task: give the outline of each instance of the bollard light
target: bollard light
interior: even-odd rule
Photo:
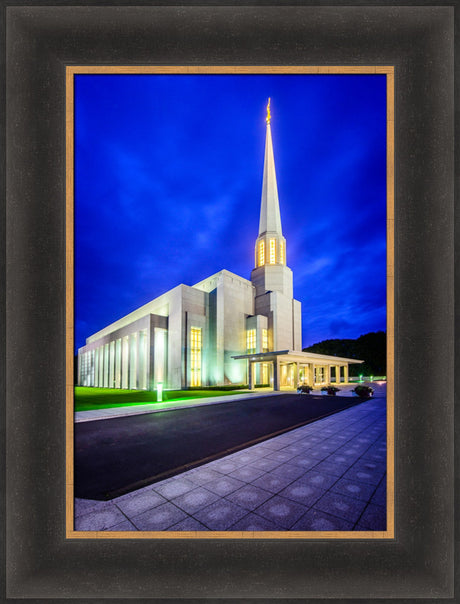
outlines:
[[[162,400],[163,384],[162,382],[158,382],[157,385],[157,402],[161,402]]]

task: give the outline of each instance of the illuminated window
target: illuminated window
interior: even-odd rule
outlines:
[[[264,264],[265,260],[265,250],[264,241],[260,241],[259,244],[259,260],[258,265],[261,266]]]
[[[275,264],[276,259],[275,250],[276,243],[275,239],[270,239],[270,264]]]
[[[268,352],[268,330],[266,329],[262,329],[262,352]]]
[[[279,260],[281,264],[284,264],[284,242],[282,241],[280,241],[280,258]]]
[[[202,332],[201,328],[191,327],[190,341],[191,347],[191,380],[190,384],[193,388],[193,386],[201,386],[201,360],[202,338]]]
[[[256,351],[256,330],[254,329],[250,329],[252,330],[247,330],[247,352],[250,353],[255,353]]]

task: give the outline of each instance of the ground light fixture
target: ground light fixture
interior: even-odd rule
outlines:
[[[157,391],[157,402],[162,402],[163,384],[162,382],[158,382],[157,385],[156,389]]]

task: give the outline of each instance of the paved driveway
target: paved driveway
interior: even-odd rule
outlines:
[[[352,407],[358,403],[360,399],[348,397],[307,396],[288,393],[251,400],[241,400],[219,405],[213,405],[142,415],[75,424],[75,497],[105,501],[239,450],[338,411]]]

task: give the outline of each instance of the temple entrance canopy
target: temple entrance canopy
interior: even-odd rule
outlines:
[[[254,389],[256,383],[270,384],[276,392],[284,388],[296,389],[300,385],[320,386],[332,384],[348,383],[349,379],[348,368],[350,364],[364,362],[360,360],[302,352],[284,350],[262,353],[248,354],[233,356],[234,359],[248,359],[248,378],[249,388]]]

